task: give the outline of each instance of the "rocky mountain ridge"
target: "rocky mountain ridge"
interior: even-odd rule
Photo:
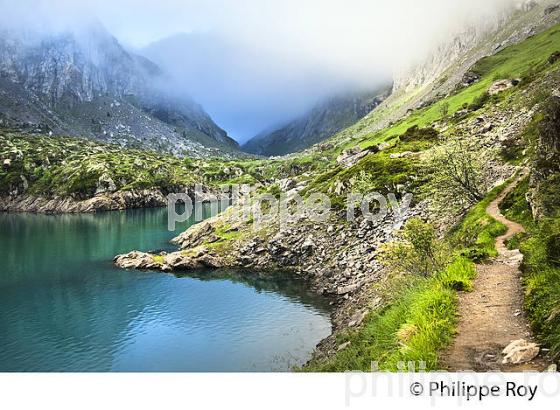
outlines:
[[[333,97],[317,105],[307,113],[301,117],[278,129],[271,131],[266,131],[254,137],[242,146],[243,150],[250,153],[267,156],[283,155],[303,150],[332,136],[342,129],[346,128],[362,118],[377,107],[388,95],[389,90],[358,95],[342,95]]]
[[[157,66],[147,59],[125,50],[115,38],[98,25],[77,33],[71,32],[43,35],[3,30],[0,40],[0,119],[2,125],[29,131],[51,132],[55,134],[86,137],[114,143],[129,147],[139,147],[195,156],[219,155],[222,151],[230,154],[238,150],[237,143],[227,136],[226,132],[219,128],[199,105],[184,97],[170,95],[162,92],[160,86],[165,80],[165,76]]]
[[[344,130],[322,144],[318,144],[310,148],[308,152],[321,152],[326,146],[347,147],[361,140],[365,140],[373,133],[381,132],[410,115],[432,105],[436,102],[478,82],[481,77],[472,71],[472,67],[484,57],[491,56],[512,45],[518,44],[560,22],[560,3],[556,0],[528,0],[512,4],[512,8],[496,17],[496,19],[481,26],[462,27],[457,34],[444,40],[421,62],[395,72],[393,77],[394,83],[392,92],[377,108],[359,121],[355,125]]]
[[[454,35],[437,44],[424,60],[418,64],[402,69],[395,74],[393,92],[410,91],[416,88],[426,86],[440,79],[442,75],[452,67],[460,67],[466,65],[471,65],[486,55],[490,55],[509,45],[517,43],[546,27],[551,21],[550,17],[554,17],[554,13],[558,11],[556,0],[526,0],[510,4],[495,15],[491,15],[485,20],[459,27]]]

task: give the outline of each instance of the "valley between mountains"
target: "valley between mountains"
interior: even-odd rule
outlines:
[[[315,222],[300,214],[286,224],[271,210],[266,224],[237,218],[240,205],[232,205],[218,215],[195,224],[171,240],[174,250],[148,252],[133,250],[115,256],[114,263],[122,269],[190,275],[207,268],[257,272],[265,277],[281,270],[301,280],[312,291],[331,302],[333,333],[318,344],[310,360],[295,370],[330,372],[377,369],[399,371],[405,363],[414,363],[416,370],[555,370],[560,356],[560,63],[560,4],[530,1],[501,18],[491,29],[470,32],[448,41],[415,70],[396,78],[391,91],[340,102],[316,108],[309,116],[250,142],[250,153],[280,155],[271,158],[245,153],[195,103],[160,100],[131,80],[113,90],[101,81],[110,98],[100,97],[97,89],[78,91],[92,96],[79,101],[62,94],[54,112],[37,89],[14,78],[28,72],[11,63],[13,78],[5,89],[6,75],[0,78],[2,126],[0,133],[0,212],[83,213],[166,206],[169,193],[185,192],[192,196],[196,185],[202,186],[204,195],[231,194],[229,186],[249,184],[254,195],[311,197],[314,193],[328,196],[331,206],[327,219]],[[348,195],[374,193],[396,198],[382,218],[373,219],[357,206],[354,220],[347,220]],[[132,68],[144,76],[148,65],[103,37]],[[285,144],[304,135],[303,143],[285,153]],[[343,117],[317,122],[333,110]],[[124,123],[151,124],[137,132]],[[124,125],[120,133],[112,132],[114,120]],[[50,123],[23,120],[32,114]],[[373,199],[368,204],[373,211],[380,204]],[[13,94],[26,103],[14,103]],[[9,64],[3,58],[0,72]],[[54,84],[49,95],[57,96]]]

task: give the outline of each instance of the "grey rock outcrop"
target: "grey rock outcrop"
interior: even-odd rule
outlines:
[[[120,210],[131,208],[145,208],[165,206],[168,203],[166,198],[159,190],[132,190],[128,191],[106,192],[98,194],[91,198],[85,200],[81,200],[70,197],[58,198],[46,198],[38,196],[21,194],[20,195],[0,197],[0,211],[13,212],[27,212],[52,214],[63,213],[89,213],[101,211]]]
[[[497,81],[492,84],[488,90],[488,94],[491,95],[495,95],[511,88],[518,84],[519,84],[520,80],[516,79],[513,80],[509,79],[503,79]]]
[[[250,225],[242,224],[237,227],[235,221],[227,219],[236,213],[222,214],[192,226],[171,241],[180,247],[179,251],[165,255],[165,262],[155,268],[162,270],[187,270],[202,267],[225,267],[250,268],[257,271],[284,270],[293,272],[297,275],[308,280],[313,288],[320,293],[333,295],[345,299],[362,290],[365,285],[383,277],[383,268],[377,260],[377,250],[381,244],[391,240],[395,232],[404,220],[422,214],[423,208],[417,207],[406,210],[398,219],[391,209],[382,220],[372,222],[360,216],[350,224],[339,224],[336,218],[324,223],[315,223],[303,220],[293,223],[282,229],[272,221],[265,236],[252,234]],[[222,227],[226,224],[241,231],[233,246],[229,246],[225,251],[217,247],[206,245],[213,244],[220,239],[216,237],[217,227]],[[118,257],[118,266],[131,266],[136,264],[129,259],[147,260],[141,252]]]
[[[336,158],[337,164],[345,168],[350,168],[358,162],[363,158],[367,156],[368,154],[377,152],[379,148],[375,147],[363,150],[357,146],[344,151]]]
[[[188,153],[193,156],[204,156],[215,155],[223,151],[229,153],[237,151],[238,146],[226,133],[215,124],[199,105],[185,98],[174,97],[161,91],[159,84],[165,83],[165,76],[157,66],[145,58],[134,54],[124,49],[115,38],[98,25],[91,25],[77,31],[54,34],[0,30],[0,115],[5,125],[27,131],[86,137],[116,143],[125,146],[137,146],[180,154]]]

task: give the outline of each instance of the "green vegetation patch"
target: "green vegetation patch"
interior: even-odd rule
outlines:
[[[523,224],[527,231],[525,235],[517,237],[515,243],[524,255],[524,260],[521,267],[523,274],[523,282],[525,290],[525,308],[533,329],[542,344],[551,349],[552,356],[556,358],[560,356],[560,217],[544,218],[538,221],[533,220],[530,206],[526,199],[529,186],[527,179],[508,195],[502,204],[501,209],[508,218]]]
[[[152,258],[155,263],[162,265],[164,264],[165,260],[163,255],[152,255]]]
[[[336,167],[319,175],[312,181],[304,192],[321,192],[328,193],[336,190],[336,186],[341,184],[348,188],[353,187],[359,183],[364,192],[395,192],[397,185],[401,185],[410,181],[411,177],[417,173],[416,168],[410,158],[390,158],[389,154],[380,152],[375,154],[370,154],[348,169],[344,169],[340,167]]]
[[[286,178],[306,172],[320,172],[329,161],[318,161],[315,157],[307,156],[278,160],[245,159],[227,160],[220,158],[199,159],[185,158],[154,152],[123,148],[119,146],[85,139],[22,134],[0,128],[0,195],[16,191],[48,197],[59,196],[63,197],[70,196],[82,199],[92,197],[96,192],[121,190],[158,189],[165,193],[181,191],[197,183],[216,188],[236,184],[267,184],[278,178]],[[10,163],[4,165],[5,159]]]
[[[458,291],[472,291],[476,272],[474,262],[496,254],[495,238],[504,233],[506,227],[486,214],[486,209],[504,188],[505,184],[491,191],[485,199],[471,209],[464,218],[444,240],[437,240],[430,232],[430,226],[416,218],[409,221],[403,231],[404,242],[395,242],[386,245],[391,255],[383,259],[396,261],[387,265],[392,272],[383,288],[378,284],[376,290],[388,300],[385,307],[369,314],[359,329],[346,332],[337,337],[337,343],[341,350],[329,359],[315,361],[306,366],[305,371],[327,371],[331,372],[352,370],[369,371],[374,361],[377,369],[393,371],[408,369],[408,362],[424,362],[427,370],[437,370],[439,352],[448,346],[454,335],[458,314]],[[419,252],[423,258],[431,257],[434,261],[427,273],[414,274],[406,260],[415,261]]]
[[[412,127],[422,128],[431,126],[435,122],[447,117],[453,117],[461,110],[465,110],[464,115],[456,118],[461,118],[479,110],[490,102],[497,102],[536,79],[541,74],[557,69],[558,60],[557,56],[560,48],[560,24],[555,26],[518,44],[507,47],[494,55],[486,57],[479,61],[470,69],[482,77],[479,81],[465,88],[458,90],[450,96],[438,100],[427,107],[413,111],[409,116],[376,133],[364,136],[358,143],[363,148],[378,144],[384,141],[392,141]],[[488,90],[492,83],[501,79],[521,79],[518,86],[493,96],[488,95]],[[358,124],[363,127],[367,118]]]
[[[373,362],[377,362],[378,369],[392,371],[403,370],[403,363],[413,362],[417,364],[421,361],[426,363],[426,370],[436,370],[438,366],[438,352],[449,344],[453,336],[457,320],[457,298],[456,289],[468,290],[472,288],[472,281],[476,275],[474,264],[465,258],[459,257],[442,272],[428,278],[406,276],[395,279],[385,293],[393,295],[393,299],[384,310],[371,313],[365,320],[361,328],[341,336],[337,341],[339,345],[350,341],[349,345],[325,363],[313,363],[305,370],[312,371],[340,371],[351,370],[370,371]]]
[[[486,213],[486,209],[490,203],[495,199],[504,188],[505,184],[495,188],[480,202],[471,209],[460,223],[452,229],[449,235],[450,242],[457,248],[462,249],[461,254],[476,262],[478,262],[498,255],[495,247],[495,239],[507,231],[506,226],[494,219]]]

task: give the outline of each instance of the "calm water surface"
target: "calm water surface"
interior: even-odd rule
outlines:
[[[284,371],[307,361],[316,343],[331,332],[328,302],[306,291],[303,283],[287,278],[264,279],[248,271],[202,271],[180,278],[165,273],[128,271],[115,268],[112,263],[113,256],[134,249],[145,250],[175,250],[167,241],[193,222],[178,224],[176,232],[168,232],[166,208],[103,213],[92,215],[66,215],[0,214],[0,371]]]

